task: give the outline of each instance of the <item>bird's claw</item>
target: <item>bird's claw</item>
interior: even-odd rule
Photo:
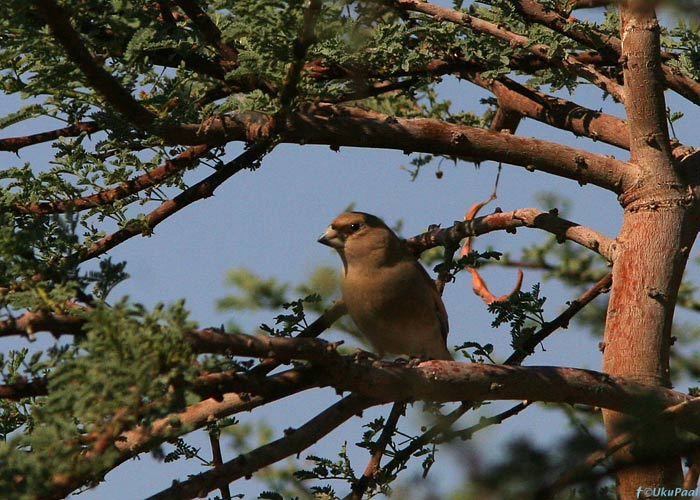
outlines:
[[[360,349],[357,349],[352,355],[352,359],[356,362],[360,362],[370,360],[376,360],[381,359],[377,355],[371,352]]]

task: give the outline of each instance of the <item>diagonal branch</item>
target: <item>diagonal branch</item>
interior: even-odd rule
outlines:
[[[97,63],[83,43],[78,33],[72,26],[64,9],[53,0],[37,0],[36,4],[41,8],[41,14],[60,44],[62,45],[71,61],[76,64],[92,86],[104,96],[106,100],[133,123],[139,125],[143,128],[151,128],[156,119],[156,115],[142,106],[110,73]]]
[[[386,448],[389,444],[393,435],[396,432],[399,419],[404,414],[406,407],[405,403],[396,402],[393,406],[378,440],[374,445],[370,458],[363,474],[357,481],[352,484],[351,491],[343,500],[359,500],[362,498],[376,476],[381,470],[380,464]]]
[[[77,136],[84,133],[90,134],[101,130],[96,122],[78,122],[71,125],[61,128],[45,132],[19,137],[12,137],[0,139],[0,151],[6,151],[17,152],[22,148],[54,140],[62,137]]]
[[[41,10],[41,14],[57,40],[63,47],[70,61],[78,67],[92,87],[112,106],[136,127],[163,138],[169,143],[190,145],[207,143],[212,144],[222,144],[221,137],[206,132],[209,130],[197,124],[173,125],[164,125],[159,123],[159,117],[153,112],[143,106],[117,79],[98,63],[83,43],[80,35],[73,27],[64,9],[53,0],[37,0],[36,3]]]
[[[237,157],[223,166],[213,174],[195,184],[173,198],[164,202],[151,212],[145,216],[145,220],[132,223],[121,229],[103,238],[96,242],[80,256],[81,261],[89,260],[103,254],[112,248],[138,234],[150,234],[155,227],[161,222],[192,203],[204,198],[212,196],[216,188],[232,176],[246,168],[250,168],[260,161],[263,156],[274,146],[270,141],[264,140],[251,146]]]
[[[207,42],[218,49],[222,57],[222,66],[228,70],[235,68],[238,62],[238,51],[236,47],[224,42],[220,31],[214,22],[200,6],[193,0],[176,0],[176,3],[179,5],[200,31]]]
[[[19,211],[39,215],[58,213],[63,213],[67,211],[77,212],[104,205],[108,205],[156,185],[178,173],[190,167],[200,158],[210,151],[211,147],[205,144],[191,147],[181,153],[171,160],[167,160],[163,165],[113,188],[107,189],[85,197],[69,200],[57,200],[27,204],[16,204],[13,208]]]
[[[524,340],[520,350],[515,351],[505,362],[506,365],[519,365],[526,357],[532,353],[537,346],[555,331],[561,328],[567,328],[571,320],[574,316],[594,299],[600,295],[609,291],[612,284],[612,274],[608,273],[590,288],[577,298],[569,303],[568,307],[553,320],[546,323],[537,331]]]
[[[230,392],[222,395],[218,398],[209,398],[193,404],[181,412],[166,416],[123,433],[115,443],[116,447],[125,454],[120,458],[120,462],[132,457],[156,444],[203,427],[213,419],[221,419],[242,412],[251,411],[255,408],[318,386],[319,370],[314,368],[302,367],[281,372],[265,378],[266,392],[254,395]]]
[[[353,416],[372,406],[376,406],[377,402],[362,396],[351,394],[322,412],[297,429],[289,429],[285,432],[285,436],[225,463],[213,470],[193,476],[183,482],[176,482],[170,487],[148,498],[148,500],[171,500],[176,498],[181,500],[194,498],[241,478],[249,475],[261,468],[276,462],[288,456],[296,454],[310,446]]]
[[[113,445],[121,454],[105,462],[103,454],[108,448],[97,450],[93,448],[81,456],[81,460],[94,460],[101,461],[102,475],[120,464],[157,445],[171,439],[204,427],[214,419],[221,419],[240,412],[247,411],[271,402],[297,393],[318,385],[316,381],[319,377],[318,369],[310,368],[299,368],[276,374],[266,379],[267,389],[264,395],[252,395],[228,393],[217,399],[210,398],[191,405],[181,412],[172,414],[122,433],[118,436],[106,435],[99,440]],[[95,479],[95,474],[91,469],[77,467],[73,475],[68,476],[64,474],[54,478],[53,493],[47,500],[63,498],[76,489]]]
[[[552,96],[521,84],[507,77],[503,77],[497,80],[484,80],[479,73],[471,73],[468,77],[472,82],[491,91],[498,99],[499,105],[527,117],[535,119],[556,128],[569,131],[578,136],[589,137],[594,140],[604,142],[623,149],[629,150],[629,135],[626,121],[615,116],[587,108],[572,101]]]
[[[584,29],[577,26],[576,21],[565,17],[559,13],[533,0],[519,0],[513,4],[528,20],[533,21],[548,27],[553,30],[597,51],[611,62],[618,63],[623,54],[622,45],[620,38],[605,34],[589,26]],[[661,69],[667,85],[679,94],[695,104],[700,104],[700,83],[693,80],[667,65],[663,64]]]
[[[544,44],[533,43],[527,37],[509,31],[498,25],[456,10],[416,0],[393,0],[396,5],[408,11],[420,12],[441,20],[445,20],[495,37],[507,41],[510,45],[519,47],[530,52],[541,59],[551,64],[555,64],[587,80],[606,91],[619,102],[624,102],[624,94],[619,84],[601,73],[592,65],[583,63],[569,55],[559,58],[549,56],[550,47]]]

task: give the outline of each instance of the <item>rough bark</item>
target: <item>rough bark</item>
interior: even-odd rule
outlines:
[[[671,328],[678,290],[689,252],[696,234],[692,213],[694,201],[689,187],[682,182],[673,162],[666,122],[660,54],[659,27],[651,3],[632,1],[620,4],[625,104],[630,135],[630,161],[639,167],[638,182],[619,197],[625,211],[613,268],[613,285],[606,323],[603,368],[609,374],[627,376],[644,383],[667,387],[671,385],[669,358],[671,343]],[[638,487],[676,487],[682,484],[681,461],[667,450],[673,449],[675,436],[673,427],[660,425],[640,441],[621,449],[614,457],[618,464],[635,464],[620,467],[617,474],[619,499],[626,500],[635,498]],[[609,443],[638,424],[632,417],[606,410],[604,417]],[[660,455],[663,459],[649,460]]]

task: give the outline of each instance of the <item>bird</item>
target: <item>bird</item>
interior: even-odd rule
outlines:
[[[453,360],[445,342],[449,331],[447,312],[433,280],[406,245],[379,217],[363,212],[350,211],[338,215],[319,238],[318,242],[334,248],[342,259],[341,284],[342,298],[353,321],[381,360],[386,354],[406,355],[412,358],[442,360]]]

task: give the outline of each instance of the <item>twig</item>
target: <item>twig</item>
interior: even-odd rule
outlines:
[[[391,438],[396,430],[399,418],[404,414],[406,407],[406,403],[396,402],[393,406],[380,436],[375,444],[369,461],[362,476],[352,485],[350,493],[343,500],[360,500],[381,469],[380,464],[386,448],[390,442]]]
[[[343,315],[346,314],[346,308],[343,301],[339,300],[332,305],[320,316],[305,329],[295,338],[315,338],[328,328]],[[281,363],[278,358],[270,357],[266,357],[257,365],[250,370],[250,374],[261,375],[267,374],[278,367]]]
[[[508,294],[497,297],[491,292],[483,278],[475,266],[466,266],[472,277],[472,288],[475,294],[481,298],[487,305],[493,302],[498,302],[506,300],[520,291],[522,285],[523,273],[519,268],[517,272],[516,284],[512,291]],[[497,198],[497,192],[501,171],[501,165],[499,165],[493,191],[489,198],[481,202],[474,203],[467,212],[464,217],[465,222],[473,220],[480,210],[489,203]],[[462,247],[461,255],[464,259],[472,250],[472,243],[474,235],[467,237]]]
[[[223,461],[220,443],[220,434],[216,431],[209,431],[210,444],[212,449],[212,464],[214,468],[221,466],[223,463]],[[223,484],[225,485],[221,485],[220,490],[222,496],[222,500],[231,500],[231,496],[230,489],[228,484]]]
[[[481,418],[478,423],[474,425],[461,430],[445,430],[434,442],[439,443],[449,441],[457,437],[463,441],[471,439],[475,433],[487,427],[500,424],[505,420],[520,413],[531,405],[532,401],[524,401],[498,414],[485,418]]]
[[[436,424],[416,438],[411,440],[407,446],[395,453],[393,458],[382,468],[384,472],[389,476],[394,471],[400,469],[412,455],[426,445],[434,441],[440,434],[448,429],[462,416],[471,408],[468,405],[462,404],[448,415],[441,417]]]

